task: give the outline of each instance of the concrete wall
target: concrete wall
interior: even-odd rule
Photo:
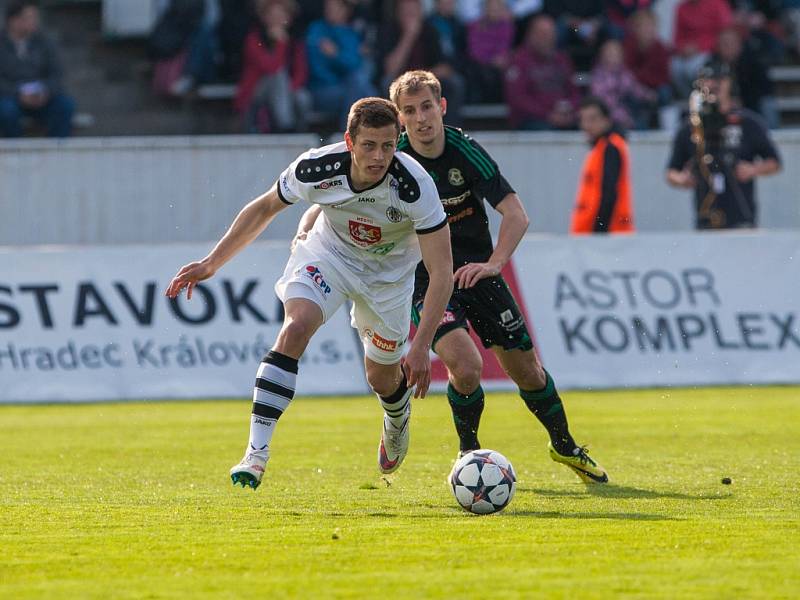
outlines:
[[[100,138],[85,138],[62,141],[38,140],[1,141],[0,146],[0,245],[148,243],[176,241],[210,241],[219,238],[244,203],[271,186],[282,169],[306,148],[323,143],[312,135],[288,136],[251,136]],[[474,135],[495,158],[523,199],[530,214],[533,232],[563,233],[567,230],[578,174],[587,147],[579,134],[488,132]],[[630,135],[636,222],[640,231],[690,230],[692,226],[692,194],[667,187],[663,177],[671,137],[661,132]],[[782,174],[758,182],[762,227],[769,229],[800,228],[800,145],[800,130],[775,132],[786,168]],[[290,238],[303,209],[294,207],[281,214],[267,235],[274,238]]]

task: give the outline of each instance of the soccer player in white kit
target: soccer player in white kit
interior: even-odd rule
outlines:
[[[414,159],[395,151],[400,129],[397,110],[388,100],[367,97],[351,106],[344,142],[309,150],[296,159],[282,174],[269,191],[247,204],[208,256],[181,268],[165,292],[173,299],[186,287],[189,299],[196,283],[207,279],[262,232],[279,211],[302,199],[313,204],[322,214],[305,238],[296,241],[285,271],[274,288],[285,307],[284,323],[272,349],[264,358],[257,372],[248,446],[243,459],[230,470],[233,483],[258,488],[269,456],[269,446],[277,421],[293,397],[299,359],[316,330],[348,299],[352,300],[351,321],[363,340],[366,378],[384,408],[384,423],[378,451],[379,469],[386,474],[398,469],[408,450],[411,395],[424,398],[430,383],[430,345],[453,288],[452,261],[448,223],[432,179]],[[431,276],[425,313],[403,358],[409,330],[415,267],[421,257]]]

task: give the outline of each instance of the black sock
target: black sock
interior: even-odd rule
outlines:
[[[527,391],[520,389],[520,395],[529,409],[546,428],[550,437],[552,445],[559,454],[566,455],[572,455],[573,451],[577,446],[569,431],[567,419],[563,405],[550,375],[545,370],[546,382],[544,389],[536,391]]]
[[[471,394],[465,395],[460,393],[450,384],[448,384],[447,395],[452,412],[456,430],[460,440],[460,451],[477,450],[480,446],[477,436],[480,419],[484,406],[484,392],[480,384]]]

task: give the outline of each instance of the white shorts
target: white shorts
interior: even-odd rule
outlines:
[[[315,244],[306,242],[299,242],[288,261],[282,277],[275,283],[275,292],[283,303],[292,298],[302,298],[313,302],[319,306],[323,315],[323,321],[327,322],[348,298],[352,301],[351,324],[359,333],[364,349],[365,356],[377,363],[388,365],[397,363],[403,355],[410,327],[413,281],[408,282],[403,289],[397,289],[388,297],[376,298],[357,276],[344,266]]]

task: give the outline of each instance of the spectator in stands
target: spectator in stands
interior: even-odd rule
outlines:
[[[793,54],[795,59],[800,58],[800,0],[784,0],[780,1],[781,7],[780,14],[780,18],[787,35],[787,42]]]
[[[474,102],[502,102],[502,95],[504,75],[509,63],[514,37],[514,22],[505,0],[486,0],[484,15],[469,24],[467,37],[468,55],[471,62],[470,92],[475,90]]]
[[[156,94],[180,97],[185,96],[198,85],[214,80],[217,72],[218,42],[216,28],[220,13],[218,0],[170,0],[161,14],[148,41],[150,55],[156,62],[154,72],[153,89]]]
[[[363,57],[362,38],[351,24],[352,3],[344,0],[325,0],[323,19],[314,21],[309,25],[306,35],[306,45],[310,75],[309,85],[315,109],[336,118],[339,126],[344,128],[350,106],[361,98],[375,95],[376,91],[372,84],[368,66]]]
[[[770,128],[779,128],[780,120],[779,113],[774,95],[774,87],[768,73],[769,66],[761,58],[742,38],[738,30],[734,27],[729,27],[721,32],[718,40],[716,53],[712,56],[712,61],[723,63],[728,66],[733,77],[736,90],[743,106],[762,115]]]
[[[731,93],[732,82],[727,65],[716,63],[703,68],[690,101],[690,121],[678,131],[674,141],[666,176],[667,182],[676,187],[694,190],[696,213],[696,228],[703,229],[751,228],[757,226],[757,208],[755,202],[755,178],[780,172],[781,166],[779,155],[766,127],[758,116],[748,110],[735,107]]]
[[[781,0],[729,0],[734,10],[734,21],[743,39],[754,53],[766,64],[778,64],[784,61],[786,53],[786,47],[781,38],[785,37],[786,33],[779,24]]]
[[[304,42],[291,38],[289,31],[295,7],[293,0],[257,0],[258,25],[249,33],[245,41],[243,74],[239,84],[234,107],[243,115],[245,131],[253,133],[304,131],[306,117],[311,108],[312,102],[309,92],[304,87],[308,74]]]
[[[655,14],[649,9],[643,9],[634,13],[629,19],[627,32],[623,44],[625,63],[632,72],[639,83],[643,85],[656,95],[658,107],[665,107],[672,101],[669,64],[670,58],[668,49],[661,41],[658,36],[658,28]],[[653,120],[653,116],[644,114],[639,116],[650,124]]]
[[[518,30],[520,25],[527,25],[527,21],[535,14],[541,11],[544,7],[544,0],[507,0],[506,3],[515,21]],[[456,0],[456,11],[460,20],[467,24],[478,19],[483,15],[485,0]]]
[[[436,0],[433,13],[428,18],[428,23],[438,34],[443,59],[455,69],[461,76],[467,72],[467,61],[465,61],[467,37],[466,28],[456,13],[457,0]]]
[[[657,94],[639,83],[625,64],[622,45],[618,40],[610,39],[605,42],[600,50],[597,63],[591,72],[590,90],[592,95],[602,100],[610,112],[612,120],[623,129],[629,129],[635,126],[639,129],[649,128],[649,119],[657,102]]]
[[[570,230],[571,234],[608,233],[625,233],[634,231],[631,193],[629,153],[626,141],[615,128],[609,108],[600,98],[589,96],[581,101],[579,109],[580,129],[584,132],[591,147],[583,165]]]
[[[623,31],[613,29],[605,16],[603,0],[548,0],[545,5],[547,13],[557,20],[559,46],[567,51],[577,71],[588,71],[591,67],[598,50],[604,41],[610,37],[622,37]]]
[[[574,72],[570,59],[556,48],[556,23],[550,15],[540,14],[530,21],[523,43],[514,53],[507,71],[505,83],[506,99],[510,109],[510,120],[513,127],[533,130],[574,128],[575,123],[575,111],[578,100],[578,91],[573,81]]]
[[[393,19],[383,24],[378,36],[378,66],[382,68],[381,85],[382,92],[388,93],[389,86],[394,79],[405,71],[421,69],[433,72],[441,82],[444,95],[448,102],[448,109],[445,118],[446,123],[457,126],[461,124],[461,111],[466,95],[466,83],[462,75],[457,71],[456,66],[448,61],[443,52],[438,32],[425,18],[420,0],[397,0]]]
[[[649,10],[655,2],[655,0],[604,0],[605,10],[608,19],[611,24],[618,31],[625,31],[628,27],[628,21],[632,15],[640,11]]]
[[[0,130],[5,137],[18,137],[22,135],[22,117],[29,116],[46,124],[47,135],[54,137],[66,137],[70,135],[72,118],[74,111],[74,101],[63,92],[62,73],[58,50],[54,44],[40,29],[40,14],[36,2],[16,0],[8,4],[5,12],[6,26],[0,35]]]
[[[674,33],[674,48],[675,54],[672,59],[671,70],[672,79],[679,98],[684,99],[688,96],[699,69],[705,64],[716,45],[717,39],[721,31],[732,24],[732,11],[726,0],[684,0],[676,7]]]
[[[218,70],[218,78],[222,81],[234,82],[239,80],[241,76],[244,58],[244,41],[256,20],[256,12],[253,0],[219,0],[220,14],[217,28],[220,51],[220,62]]]

